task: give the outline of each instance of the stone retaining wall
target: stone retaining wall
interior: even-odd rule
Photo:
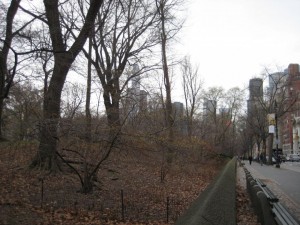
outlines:
[[[219,175],[195,201],[187,211],[176,221],[175,225],[197,225],[195,224],[208,225],[214,224],[223,225],[236,225],[236,162],[236,158],[232,158],[226,165]]]

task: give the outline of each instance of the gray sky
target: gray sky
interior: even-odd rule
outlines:
[[[190,54],[192,62],[199,65],[200,74],[205,83],[205,87],[217,86],[221,86],[227,89],[238,86],[242,88],[248,85],[249,79],[259,76],[265,67],[272,69],[274,71],[276,67],[283,69],[287,67],[289,63],[300,63],[300,0],[189,0],[188,7],[187,20],[185,26],[180,36],[181,43],[178,47],[178,52],[183,55]]]

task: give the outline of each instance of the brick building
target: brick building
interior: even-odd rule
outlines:
[[[285,110],[285,114],[279,119],[282,131],[282,145],[284,154],[295,153],[299,153],[299,145],[300,123],[300,75],[299,64],[289,64],[288,68],[285,71],[286,75],[286,91],[285,93],[286,97],[285,106],[284,104]]]

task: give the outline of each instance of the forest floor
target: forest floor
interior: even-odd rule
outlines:
[[[54,174],[48,174],[43,171],[35,169],[29,169],[28,165],[36,152],[36,146],[29,145],[0,147],[0,224],[6,225],[53,224],[87,224],[91,225],[95,224],[173,224],[176,220],[208,185],[224,165],[225,160],[213,158],[204,162],[187,157],[183,160],[179,158],[175,159],[172,167],[166,173],[165,179],[161,183],[161,156],[156,152],[136,150],[115,152],[102,166],[99,172],[97,185],[92,194],[84,194],[77,192],[81,188],[79,178],[68,170]],[[241,185],[237,185],[237,221],[239,225],[256,225],[256,217],[254,217],[246,190]]]

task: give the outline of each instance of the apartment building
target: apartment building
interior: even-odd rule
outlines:
[[[284,107],[284,115],[279,119],[282,131],[282,145],[284,154],[295,153],[299,153],[299,149],[300,121],[300,75],[299,64],[289,64],[288,68],[285,71],[286,75],[286,90],[285,95],[286,95]]]

